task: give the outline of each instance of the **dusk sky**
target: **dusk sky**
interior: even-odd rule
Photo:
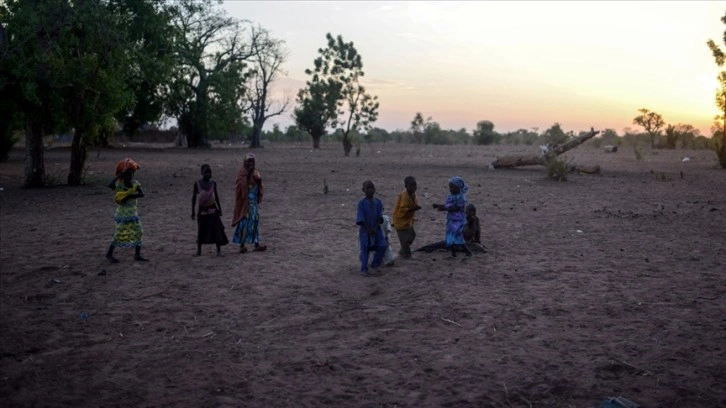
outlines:
[[[624,128],[643,129],[631,123],[641,107],[660,113],[668,124],[689,123],[709,137],[714,115],[718,114],[714,101],[719,70],[705,42],[711,38],[723,49],[724,24],[719,20],[726,12],[726,1],[561,1],[416,2],[282,1],[225,1],[222,5],[229,15],[257,23],[286,44],[290,56],[282,68],[287,72],[274,86],[278,97],[284,93],[294,100],[297,90],[305,86],[307,68],[312,68],[319,49],[326,46],[326,33],[342,36],[345,42],[353,42],[363,61],[365,75],[363,85],[380,101],[379,118],[374,126],[389,130],[408,129],[417,111],[439,123],[443,129],[466,129],[471,133],[479,120],[491,120],[498,132],[537,128],[541,132],[558,122],[565,131],[614,128],[621,136]],[[292,110],[269,120],[264,129],[268,130],[277,122],[283,129],[293,123]]]

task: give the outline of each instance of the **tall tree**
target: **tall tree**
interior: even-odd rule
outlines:
[[[3,121],[3,137],[11,137],[12,132],[18,128],[16,118],[23,123],[22,128],[25,132],[25,187],[40,187],[46,184],[46,176],[44,162],[43,135],[56,127],[58,115],[54,115],[61,104],[51,64],[52,58],[61,53],[58,43],[58,38],[66,21],[68,2],[61,0],[8,0],[0,4],[0,20],[4,30],[2,53],[0,60],[0,97],[5,101],[0,108]]]
[[[74,129],[68,178],[68,185],[78,185],[82,183],[89,147],[97,142],[99,135],[115,127],[115,114],[133,103],[133,95],[126,83],[130,72],[128,68],[131,62],[130,44],[124,27],[133,10],[127,10],[128,14],[115,13],[110,6],[113,2],[100,2],[92,0],[76,0],[66,13],[67,22],[59,38],[62,54],[53,59],[51,67],[57,77],[64,102],[64,113],[68,118]]]
[[[327,132],[328,125],[337,118],[337,104],[339,92],[334,81],[324,82],[315,75],[312,79],[307,81],[307,86],[299,90],[297,97],[298,106],[294,110],[294,117],[297,127],[307,132],[311,135],[314,149],[319,149],[321,139]]]
[[[343,132],[342,142],[345,156],[349,156],[353,146],[349,136],[351,131],[367,131],[373,123],[377,120],[379,104],[376,96],[371,96],[360,82],[364,75],[362,58],[352,42],[345,42],[340,34],[334,38],[331,34],[326,33],[327,47],[318,51],[320,55],[314,60],[314,70],[307,69],[305,73],[312,76],[307,84],[308,88],[317,87],[328,87],[322,94],[336,97],[336,115],[330,119],[330,125],[334,128],[340,127]],[[313,94],[304,92],[298,93],[298,101],[305,106],[305,101],[299,97]],[[320,117],[324,117],[329,110],[329,105],[321,106],[322,111]],[[312,106],[308,103],[306,110]]]
[[[633,119],[633,123],[642,126],[649,136],[651,143],[651,148],[655,148],[655,137],[659,135],[661,130],[665,124],[665,122],[661,114],[654,112],[652,112],[645,108],[639,109],[640,114]]]
[[[131,138],[145,124],[160,122],[165,110],[165,90],[168,86],[175,68],[174,61],[174,39],[177,34],[175,26],[171,24],[170,4],[163,0],[113,0],[110,5],[113,12],[127,17],[125,23],[129,45],[127,52],[132,54],[128,65],[129,71],[127,76],[126,85],[130,89],[133,96],[133,104],[119,111],[116,116],[125,134]],[[106,144],[107,140],[101,140],[102,144]]]
[[[169,100],[170,111],[177,119],[180,129],[187,137],[188,147],[193,148],[209,146],[210,118],[215,106],[228,108],[237,105],[236,115],[243,116],[238,103],[243,96],[245,82],[247,78],[246,62],[254,55],[251,44],[257,41],[254,37],[250,39],[251,43],[246,42],[241,22],[226,15],[219,5],[211,0],[179,0],[174,3],[173,20],[179,30],[180,35],[177,39],[177,74],[170,87]],[[224,90],[220,84],[225,84]]]
[[[250,108],[252,123],[252,131],[250,147],[256,148],[261,146],[260,138],[264,124],[267,119],[281,114],[286,111],[289,102],[287,98],[275,105],[270,96],[270,88],[272,83],[282,71],[281,66],[286,60],[288,54],[283,41],[272,38],[268,31],[256,25],[251,30],[251,38],[256,41],[251,41],[253,55],[250,62],[252,69],[252,82],[246,94]]]
[[[718,76],[720,87],[716,92],[716,97],[715,99],[716,105],[723,114],[715,117],[716,124],[712,128],[712,136],[714,140],[713,145],[718,157],[721,167],[726,169],[726,71],[721,71]],[[713,55],[716,63],[719,67],[723,67],[726,60],[726,56],[717,44],[713,40],[709,39],[707,44]],[[726,13],[721,18],[721,22],[726,24]],[[726,46],[726,29],[723,36],[723,41]]]
[[[423,143],[424,128],[426,123],[421,113],[422,112],[417,112],[414,118],[411,122],[411,126],[410,128],[412,135],[412,141],[415,143]],[[431,119],[429,117],[429,122]]]

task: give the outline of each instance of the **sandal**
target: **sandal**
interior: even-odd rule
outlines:
[[[255,252],[263,252],[268,248],[264,245],[258,245],[260,246],[256,246],[254,249]]]
[[[241,246],[239,250],[240,253],[245,253],[247,252],[247,248],[243,246]]]

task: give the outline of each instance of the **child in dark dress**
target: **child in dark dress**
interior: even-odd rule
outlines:
[[[217,184],[212,178],[212,172],[211,167],[207,164],[203,164],[201,167],[202,178],[195,183],[193,188],[191,220],[196,218],[198,227],[197,232],[197,251],[194,256],[201,256],[201,249],[203,244],[216,244],[217,256],[223,256],[221,252],[221,246],[226,245],[229,241],[224,231],[224,227],[221,218],[221,207],[217,189]],[[197,207],[197,196],[199,198]]]

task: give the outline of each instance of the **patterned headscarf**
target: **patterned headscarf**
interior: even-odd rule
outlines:
[[[468,187],[462,178],[458,176],[454,176],[456,177],[452,177],[449,181],[449,183],[456,185],[460,190],[460,194],[464,195],[468,191]]]
[[[116,175],[119,176],[123,174],[126,170],[130,169],[133,171],[139,170],[140,166],[130,158],[126,158],[118,162],[116,168]]]

